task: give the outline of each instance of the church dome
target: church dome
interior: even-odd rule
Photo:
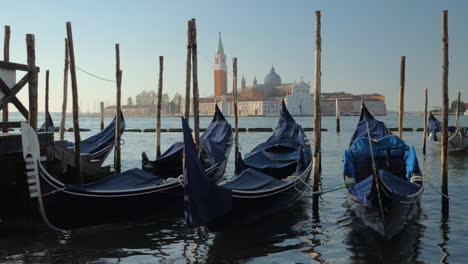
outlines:
[[[264,79],[264,83],[265,85],[276,86],[281,84],[281,78],[275,71],[274,67],[272,66],[270,73],[267,74]]]

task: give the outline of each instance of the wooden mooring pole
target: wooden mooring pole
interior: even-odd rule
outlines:
[[[425,99],[424,116],[424,120],[423,137],[423,145],[422,150],[424,155],[426,155],[426,148],[427,130],[427,114],[428,96],[428,90],[426,87],[425,92]]]
[[[340,99],[336,98],[336,132],[339,133],[340,131],[340,113],[339,104],[339,100]]]
[[[188,28],[187,33],[187,47],[186,68],[186,81],[185,102],[185,109],[184,116],[187,122],[189,121],[190,113],[190,103],[191,73],[191,50],[192,52],[191,46],[192,40],[191,42],[192,36],[192,22],[190,19],[187,23]]]
[[[448,145],[447,147],[448,141],[448,79],[449,62],[448,51],[449,47],[448,30],[448,23],[447,19],[448,11],[445,9],[442,13],[442,127],[441,150],[441,180],[442,202],[442,214],[448,214],[449,207],[448,192],[448,163],[447,159]]]
[[[399,137],[403,139],[403,128],[404,108],[404,99],[405,79],[405,64],[406,58],[405,56],[401,56],[400,67],[400,83],[399,100],[399,104],[398,125],[398,129]]]
[[[116,60],[116,115],[115,140],[114,163],[114,168],[116,173],[121,173],[121,146],[120,141],[121,135],[120,131],[121,107],[121,84],[122,72],[120,68],[120,55],[119,44],[115,44]]]
[[[458,92],[457,104],[456,111],[456,127],[457,129],[460,128],[459,116],[460,110],[461,96],[461,92]]]
[[[198,77],[198,72],[197,68],[198,64],[197,61],[197,41],[196,20],[192,17],[192,40],[191,44],[192,50],[192,68],[193,78],[192,76],[193,82],[193,104],[194,126],[194,136],[196,147],[199,154],[200,152],[200,138],[199,115],[199,100]]]
[[[161,154],[161,145],[160,147],[161,141],[161,105],[162,101],[163,81],[163,62],[164,58],[163,56],[159,56],[159,76],[158,87],[157,96],[158,94],[157,101],[157,107],[156,128],[156,156],[159,158]]]
[[[75,138],[74,147],[74,155],[75,165],[74,182],[83,183],[83,180],[81,172],[80,146],[79,116],[79,108],[78,91],[76,73],[75,64],[75,60],[73,44],[73,40],[71,22],[66,23],[67,30],[68,48],[69,52],[70,66],[71,84],[72,88],[72,108],[73,118],[74,140]]]
[[[11,34],[10,30],[10,26],[6,25],[5,27],[4,38],[4,50],[3,57],[5,62],[9,62],[10,52],[9,53],[10,41],[10,34]],[[3,108],[3,114],[2,112],[3,118],[3,122],[8,122],[9,114],[8,102]],[[4,128],[3,131],[3,133],[7,133],[8,132],[8,128]]]
[[[313,167],[312,171],[313,175],[313,191],[314,193],[319,191],[320,183],[320,166],[321,159],[320,155],[321,149],[321,111],[320,107],[321,87],[321,11],[315,11],[316,22],[315,24],[316,28],[315,43],[315,60],[314,83],[314,138],[313,161]],[[313,210],[318,212],[318,195],[313,195]]]
[[[36,65],[35,60],[36,62],[35,51],[35,38],[33,34],[26,34],[27,54],[27,61],[29,68],[28,74],[29,74],[29,105],[29,116],[28,121],[30,125],[33,129],[37,131],[38,102],[38,73],[35,69]]]
[[[233,57],[233,92],[234,102],[233,106],[234,110],[235,136],[235,155],[237,155],[238,151],[239,144],[238,127],[238,116],[237,93],[237,57]]]
[[[100,129],[103,130],[104,128],[104,102],[100,102]]]
[[[46,76],[45,93],[45,126],[44,131],[47,132],[55,132],[53,131],[48,131],[49,122],[48,118],[49,110],[49,70],[46,70]]]
[[[69,57],[68,42],[66,38],[65,39],[65,50],[64,69],[63,90],[63,97],[62,106],[61,121],[59,131],[59,136],[60,140],[64,140],[65,124],[66,120],[67,100],[68,79],[69,65]]]

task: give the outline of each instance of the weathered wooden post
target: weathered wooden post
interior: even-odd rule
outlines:
[[[121,147],[120,142],[121,134],[120,130],[121,130],[120,126],[121,112],[121,84],[122,72],[120,68],[120,57],[119,44],[115,44],[116,60],[116,87],[117,91],[116,102],[116,115],[115,140],[114,163],[114,168],[116,173],[121,173]]]
[[[104,102],[100,102],[100,129],[103,130],[104,128]]]
[[[192,21],[188,20],[187,24],[188,28],[187,33],[187,47],[186,68],[186,81],[185,102],[185,114],[184,116],[188,123],[189,120],[190,114],[190,95],[191,73],[191,54],[192,48],[191,50],[192,38]]]
[[[45,93],[45,130],[43,131],[48,132],[55,132],[53,131],[48,131],[49,122],[48,118],[49,110],[49,70],[46,70],[46,76]]]
[[[449,62],[448,51],[449,47],[448,30],[448,23],[447,19],[448,11],[444,10],[442,13],[442,127],[441,150],[441,180],[442,202],[442,214],[448,214],[449,207],[448,192],[448,165],[447,156],[448,130],[447,132],[448,124],[448,78]]]
[[[11,34],[10,30],[10,26],[6,25],[5,27],[4,38],[4,53],[3,58],[4,56],[4,61],[9,62],[9,58],[10,34]],[[3,118],[3,122],[8,122],[9,113],[8,102],[3,108],[3,114],[2,112]],[[8,128],[4,128],[3,131],[3,133],[7,133],[8,132]]]
[[[427,114],[428,96],[428,90],[426,87],[425,92],[425,99],[424,116],[424,120],[423,137],[423,150],[422,150],[424,155],[426,155],[426,147],[427,129]]]
[[[456,128],[460,128],[459,116],[460,108],[461,96],[461,92],[458,92],[457,106],[456,109],[457,113],[456,111]]]
[[[27,54],[27,61],[29,68],[29,92],[29,116],[28,121],[32,128],[37,131],[37,126],[38,104],[38,90],[37,92],[38,84],[38,73],[36,69],[35,58],[35,38],[33,34],[26,34]]]
[[[398,125],[399,137],[403,139],[403,128],[404,108],[404,99],[405,79],[405,64],[406,58],[405,56],[401,56],[400,69],[400,81],[399,108],[398,121]]]
[[[315,60],[314,83],[314,138],[313,161],[313,171],[312,169],[313,177],[313,192],[315,193],[319,191],[320,179],[320,170],[321,134],[321,111],[320,107],[321,89],[321,11],[315,11],[316,20],[315,27],[316,25],[315,46]],[[318,212],[318,195],[313,195],[313,210]]]
[[[161,141],[161,108],[162,100],[163,80],[163,61],[164,57],[163,56],[159,56],[159,75],[157,99],[158,99],[157,103],[157,107],[156,128],[156,156],[159,158],[161,154],[161,145],[160,147]]]
[[[75,61],[72,32],[71,21],[66,23],[67,30],[68,48],[69,52],[70,66],[71,81],[72,91],[73,123],[74,137],[75,140],[74,145],[75,157],[74,155],[75,167],[75,182],[83,183],[83,180],[81,172],[80,146],[79,116],[79,108],[78,91],[76,75]]]
[[[237,102],[238,98],[237,91],[237,57],[233,57],[233,93],[234,101],[233,103],[235,123],[235,155],[237,155],[239,145],[238,128],[238,107]]]
[[[340,113],[339,104],[339,100],[340,99],[336,98],[336,132],[339,133],[340,131]]]
[[[193,103],[194,125],[194,136],[196,147],[198,152],[200,152],[200,147],[199,149],[200,141],[199,114],[199,92],[198,85],[197,54],[198,56],[197,49],[197,39],[196,24],[196,20],[192,17],[192,40],[191,44],[192,48],[192,56],[193,90]]]
[[[67,101],[67,91],[68,81],[69,61],[69,57],[68,42],[66,38],[65,39],[65,52],[64,69],[63,90],[63,99],[62,106],[61,121],[59,131],[59,136],[60,140],[64,140],[65,124],[66,119]]]

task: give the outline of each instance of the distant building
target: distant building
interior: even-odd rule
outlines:
[[[354,95],[342,92],[336,93],[322,93],[321,105],[322,115],[326,116],[330,116],[336,115],[336,98],[338,100],[340,115],[359,115],[361,107],[361,101],[364,101],[368,109],[373,115],[380,116],[386,115],[387,111],[386,112],[385,97],[382,95],[376,94],[372,94]]]

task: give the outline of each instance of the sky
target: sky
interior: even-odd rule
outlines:
[[[195,17],[197,25],[199,87],[201,96],[212,95],[214,86],[213,63],[218,41],[218,32],[221,32],[228,63],[228,90],[232,89],[232,57],[238,57],[238,77],[245,76],[247,85],[251,85],[255,75],[260,84],[273,65],[284,83],[298,81],[303,78],[313,84],[314,74],[314,60],[315,10],[322,12],[322,92],[380,93],[386,96],[387,110],[396,110],[398,106],[400,56],[406,56],[405,109],[409,111],[424,111],[424,89],[429,88],[429,107],[441,105],[441,12],[448,9],[449,39],[449,91],[450,101],[454,100],[458,91],[462,91],[462,100],[468,101],[468,1],[408,1],[404,0],[320,1],[243,0],[231,1],[208,0],[186,1],[103,0],[57,1],[2,1],[2,12],[0,27],[0,38],[4,36],[4,25],[11,25],[10,61],[26,64],[25,34],[33,33],[36,40],[36,63],[41,69],[39,77],[39,112],[44,110],[45,72],[50,69],[50,111],[59,113],[62,103],[64,55],[64,42],[67,20],[72,23],[76,66],[105,79],[115,79],[115,44],[119,42],[122,77],[122,104],[143,90],[156,90],[158,75],[158,56],[164,56],[164,92],[172,97],[175,93],[184,94],[187,20]],[[104,101],[106,105],[115,104],[116,83],[100,80],[77,70],[78,92],[81,112],[97,111],[99,102]],[[27,106],[27,88],[19,93],[20,100]],[[67,104],[71,110],[71,96]]]

